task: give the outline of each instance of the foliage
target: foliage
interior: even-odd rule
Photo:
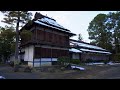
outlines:
[[[79,41],[83,40],[82,36],[80,35],[82,34],[78,34],[78,39]]]
[[[58,64],[62,66],[65,66],[71,64],[80,64],[81,63],[79,59],[71,59],[68,57],[61,57],[59,58],[58,59]]]
[[[90,39],[93,41],[90,43],[95,44],[103,48],[110,50],[112,49],[111,42],[111,31],[110,33],[108,29],[107,31],[107,28],[105,24],[107,16],[106,14],[98,14],[90,23],[88,28],[89,38]]]
[[[91,43],[99,46],[106,49],[116,53],[119,53],[120,51],[120,43],[119,45],[120,41],[120,17],[119,19],[120,15],[120,12],[111,12],[107,14],[98,14],[90,23],[88,28],[89,38],[90,39],[93,41]]]
[[[70,63],[75,64],[80,64],[81,63],[79,59],[71,59]]]
[[[21,26],[31,19],[32,13],[31,13],[27,11],[1,11],[4,15],[5,16],[2,21],[2,22],[6,23],[11,26],[15,27],[16,31],[16,35],[15,39],[16,37],[15,50],[15,60],[18,60],[19,48],[19,44],[18,46],[19,40],[19,28],[21,23]]]
[[[58,64],[62,66],[64,66],[70,63],[70,58],[68,57],[59,57],[58,60]]]
[[[16,26],[16,23],[19,22],[19,23],[23,25],[20,26],[22,26],[30,20],[31,20],[32,13],[27,11],[1,11],[4,15],[5,16],[2,21],[2,22],[7,23],[7,24],[12,26]],[[18,20],[18,18],[20,18],[19,21]]]
[[[0,57],[1,61],[6,62],[6,59],[7,61],[11,53],[14,53],[15,49],[15,39],[14,41],[15,37],[15,33],[14,30],[10,27],[4,27],[6,28],[1,27],[0,30]]]

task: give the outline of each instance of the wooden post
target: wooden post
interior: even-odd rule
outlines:
[[[40,48],[40,69],[41,67],[41,46]]]
[[[51,66],[52,64],[52,45],[51,47]]]
[[[34,61],[35,49],[35,44],[33,48],[34,49],[33,52],[33,68],[34,66]]]

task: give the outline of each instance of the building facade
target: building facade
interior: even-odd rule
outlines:
[[[21,61],[22,62],[26,63],[29,66],[34,67],[38,67],[52,65],[56,64],[58,58],[61,57],[65,56],[69,57],[73,59],[78,59],[82,61],[91,60],[109,60],[109,56],[112,54],[110,52],[100,47],[92,45],[91,44],[80,41],[78,41],[70,39],[70,37],[76,35],[69,30],[60,25],[53,19],[47,16],[45,16],[39,13],[36,13],[33,20],[29,23],[28,22],[25,26],[24,25],[20,31],[20,33],[25,30],[29,31],[33,34],[28,38],[26,38],[21,36],[20,45],[20,52],[19,57]],[[12,56],[11,59],[12,61],[14,58],[14,56]]]
[[[27,62],[28,65],[33,67],[37,67],[49,65],[52,65],[56,63],[57,59],[58,58],[62,56],[69,56],[69,46],[70,48],[69,42],[69,38],[76,34],[71,33],[71,31],[58,24],[55,19],[50,18],[39,13],[36,13],[34,18],[31,23],[32,24],[26,24],[20,31],[22,32],[24,30],[28,30],[32,32],[32,36],[28,39],[21,37],[21,41],[20,48],[21,52],[20,53],[21,61],[26,62]]]
[[[81,61],[94,60],[92,61],[106,60],[110,60],[110,55],[112,54],[108,51],[100,47],[93,45],[92,45],[88,43],[82,42],[83,41],[70,40],[70,43],[71,49],[69,49],[70,53],[70,57],[73,59],[80,59]]]

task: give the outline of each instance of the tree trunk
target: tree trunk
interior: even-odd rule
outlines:
[[[18,18],[16,28],[16,38],[15,51],[15,61],[18,62],[19,49],[19,44],[18,46],[19,42],[19,29],[18,31],[19,27],[19,23],[20,19],[19,12],[18,10]]]

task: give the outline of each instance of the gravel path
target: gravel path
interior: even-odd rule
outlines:
[[[113,65],[109,66],[111,65],[98,66],[94,65],[95,66],[82,66],[87,69],[84,71],[70,70],[59,72],[54,73],[46,72],[34,72],[30,73],[22,72],[13,72],[13,68],[9,66],[0,66],[0,76],[4,76],[7,79],[120,79],[120,65]]]

